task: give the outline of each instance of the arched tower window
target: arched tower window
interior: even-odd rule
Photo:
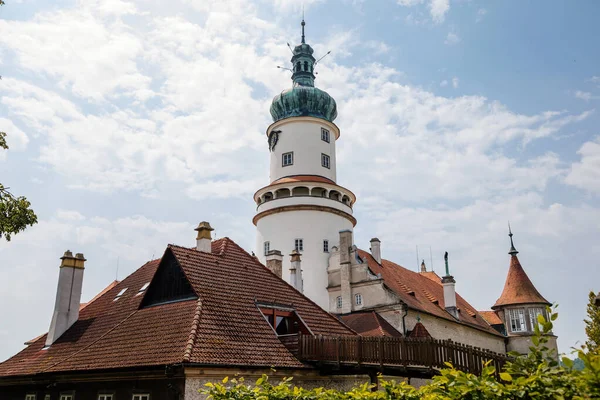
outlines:
[[[308,71],[307,72],[309,71],[308,62],[309,61],[304,61],[304,71]]]
[[[296,72],[302,71],[301,70],[301,63],[299,60],[296,65]]]

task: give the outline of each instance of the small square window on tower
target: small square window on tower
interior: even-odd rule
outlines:
[[[303,251],[303,239],[295,239],[295,247],[294,247],[296,251],[301,252]]]
[[[270,250],[270,243],[269,241],[265,241],[264,244],[264,255],[268,255],[267,254]]]
[[[287,153],[283,153],[282,156],[282,166],[286,166],[293,165],[293,152],[289,152]]]
[[[329,244],[328,240],[323,240],[323,252],[329,252]]]
[[[321,139],[326,142],[329,143],[330,141],[330,134],[329,130],[325,129],[326,128],[321,128]]]
[[[330,156],[325,154],[322,154],[322,166],[329,169],[330,167]]]

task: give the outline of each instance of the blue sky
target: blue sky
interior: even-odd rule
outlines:
[[[559,305],[558,341],[562,352],[584,340],[583,321],[588,290],[599,291],[600,221],[599,55],[595,41],[600,33],[594,18],[600,10],[598,2],[491,2],[436,0],[361,1],[305,1],[307,39],[318,55],[333,51],[320,65],[317,84],[338,100],[338,182],[357,193],[355,240],[364,249],[373,236],[381,238],[383,257],[416,269],[415,245],[432,250],[434,267],[442,265],[442,253],[448,250],[459,293],[478,309],[489,309],[501,292],[509,263],[506,221],[511,221],[522,264],[542,294]],[[0,301],[7,306],[0,309],[0,360],[20,350],[23,342],[47,330],[51,317],[60,257],[67,248],[87,255],[83,299],[89,299],[117,276],[123,277],[153,257],[159,257],[168,243],[194,244],[193,225],[209,219],[219,237],[227,235],[250,251],[254,249],[253,192],[268,183],[268,152],[264,132],[270,121],[268,110],[272,96],[291,85],[288,74],[274,67],[289,62],[287,45],[299,42],[300,1],[180,1],[170,2],[125,0],[44,2],[11,0],[0,11],[0,130],[7,131],[10,151],[0,154],[0,181],[31,200],[41,222],[8,243],[0,241]]]

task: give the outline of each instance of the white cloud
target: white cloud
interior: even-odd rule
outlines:
[[[443,80],[440,82],[440,86],[442,87],[446,87],[448,84],[448,80]]]
[[[454,89],[458,88],[459,84],[459,79],[457,77],[453,77],[452,80],[452,85]]]
[[[448,12],[450,8],[450,0],[427,0],[427,7],[429,11],[432,21],[436,23],[440,23],[444,21],[445,17]],[[397,0],[397,4],[401,6],[408,7],[413,7],[425,3],[425,0]],[[412,16],[411,20],[415,18]]]
[[[594,95],[592,93],[588,92],[580,91],[579,90],[575,92],[575,97],[583,100],[588,101],[593,100],[600,99],[600,96]]]
[[[459,43],[461,39],[460,38],[457,34],[453,32],[449,32],[444,42],[447,45],[455,45]]]
[[[573,164],[569,173],[565,179],[566,183],[574,186],[586,191],[600,195],[600,136],[594,140],[584,143],[578,151],[578,153],[581,157],[580,161]]]
[[[24,132],[14,125],[12,121],[5,118],[0,118],[0,132],[4,132],[7,134],[6,139],[7,144],[11,151],[21,151],[25,150],[29,142],[29,138]],[[0,148],[0,157],[5,154],[5,150]]]
[[[486,14],[487,14],[487,9],[483,8],[479,8],[481,9],[478,9],[476,18],[476,22],[481,22]]]

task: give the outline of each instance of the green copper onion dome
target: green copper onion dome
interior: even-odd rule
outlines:
[[[273,98],[270,112],[274,122],[285,118],[299,116],[310,116],[324,119],[328,121],[333,122],[337,116],[337,108],[335,100],[326,92],[314,87],[314,68],[316,61],[313,55],[313,50],[311,46],[305,43],[304,29],[305,23],[303,19],[302,24],[302,42],[293,49],[293,56],[291,60],[293,67],[293,87],[282,92]]]

